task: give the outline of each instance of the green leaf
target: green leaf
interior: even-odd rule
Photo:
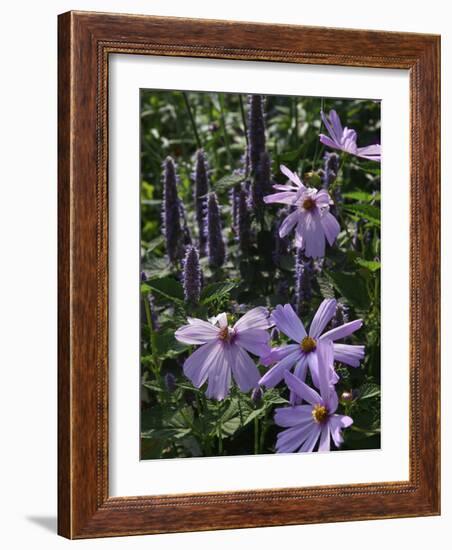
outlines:
[[[344,297],[346,300],[359,309],[367,309],[369,306],[369,298],[367,292],[366,284],[362,277],[357,274],[349,274],[340,272],[324,271],[328,278],[332,281],[333,285],[340,295]]]
[[[355,204],[351,205],[343,205],[343,209],[347,212],[356,216],[359,218],[365,219],[374,224],[380,227],[380,210],[378,207],[368,204]]]
[[[239,174],[230,174],[223,177],[214,184],[214,189],[218,192],[227,191],[236,185],[244,181],[247,178],[243,175]]]
[[[377,261],[370,261],[357,257],[359,258],[355,258],[355,262],[360,266],[372,272],[378,271],[381,267],[381,263]]]
[[[250,423],[256,418],[258,418],[264,414],[266,409],[264,408],[266,407],[262,407],[251,412],[252,413],[248,416],[244,422],[244,426],[248,425]]]
[[[351,199],[363,202],[370,202],[376,200],[380,201],[380,194],[378,193],[373,194],[362,191],[352,191],[350,192],[346,192],[342,194],[343,198]]]
[[[177,281],[171,277],[163,277],[161,278],[152,279],[146,282],[151,290],[173,301],[182,302],[184,298],[184,294],[182,285]]]
[[[202,304],[207,304],[220,299],[227,295],[231,290],[237,286],[237,283],[233,282],[216,282],[209,285],[205,287],[201,293],[200,300]]]
[[[381,390],[379,385],[371,383],[367,383],[362,386],[359,390],[359,400],[361,401],[379,396],[380,396]]]

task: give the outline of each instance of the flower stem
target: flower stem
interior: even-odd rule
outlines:
[[[254,420],[254,453],[255,455],[259,454],[259,421],[257,417]]]
[[[184,100],[186,107],[190,120],[193,131],[197,145],[198,149],[201,149],[202,147],[201,141],[198,134],[195,121],[191,107],[189,101],[188,96],[186,92],[182,92],[183,94]]]

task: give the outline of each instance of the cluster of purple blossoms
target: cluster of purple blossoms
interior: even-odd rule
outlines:
[[[289,179],[290,183],[285,185],[274,184],[273,188],[280,192],[265,196],[264,200],[267,204],[278,203],[288,205],[292,210],[280,226],[279,233],[281,237],[285,237],[295,228],[295,243],[297,248],[302,249],[307,257],[319,258],[325,256],[325,239],[332,246],[341,229],[335,217],[330,213],[329,209],[332,202],[328,192],[324,189],[319,190],[306,187],[298,176],[285,166],[281,165],[281,172]]]
[[[171,157],[167,157],[164,162],[163,167],[163,207],[162,211],[163,225],[163,231],[166,243],[166,248],[168,256],[171,262],[175,263],[183,257],[184,249],[184,235],[181,223],[181,203],[178,195],[176,170],[174,162]]]

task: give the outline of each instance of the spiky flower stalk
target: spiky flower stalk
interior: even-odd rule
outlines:
[[[244,188],[241,188],[238,195],[237,215],[237,219],[238,239],[240,251],[244,254],[248,252],[250,244],[251,236],[251,231],[250,214],[248,209],[247,198],[247,194]]]
[[[209,190],[208,168],[204,150],[198,150],[196,154],[194,177],[194,197],[196,218],[198,229],[198,238],[200,255],[203,256],[206,254],[206,244],[205,223],[204,219],[207,200],[207,194]]]
[[[166,388],[169,393],[172,393],[177,389],[176,378],[171,372],[167,372],[164,377],[164,381]]]
[[[206,228],[207,242],[208,262],[211,267],[218,268],[222,266],[225,260],[226,253],[224,239],[223,241],[220,211],[216,193],[212,192],[208,196],[207,205]]]
[[[332,328],[335,328],[344,324],[348,323],[349,319],[349,308],[345,305],[340,302],[337,302],[335,314],[331,321]]]
[[[299,315],[303,313],[306,305],[310,300],[312,296],[311,281],[311,268],[302,251],[299,247],[296,251],[295,278],[295,307],[296,311]]]
[[[251,183],[250,190],[250,208],[254,209],[257,214],[261,213],[265,205],[263,198],[266,195],[272,193],[271,176],[271,161],[268,152],[265,151],[260,154],[259,159],[254,176]]]
[[[183,256],[183,236],[180,217],[180,204],[177,189],[177,183],[176,172],[174,162],[171,157],[167,157],[163,164],[163,206],[162,210],[163,226],[163,231],[166,243],[166,250],[169,258],[172,263],[176,263]]]
[[[287,237],[280,237],[279,233],[279,229],[281,224],[288,212],[284,208],[281,212],[280,218],[275,225],[273,229],[274,242],[273,246],[272,253],[273,262],[278,266],[280,265],[281,256],[288,255],[289,241]]]
[[[238,236],[238,213],[239,199],[242,187],[240,183],[233,186],[230,192],[231,207],[232,217],[232,226],[234,231]]]
[[[188,246],[183,263],[183,284],[185,301],[190,304],[195,305],[199,302],[201,287],[201,274],[199,262],[199,255],[195,246]]]
[[[266,146],[265,128],[263,102],[263,97],[260,95],[250,95],[249,100],[248,138],[249,148],[249,158],[251,173],[256,175],[261,154],[265,152]]]
[[[322,184],[323,188],[328,188],[335,180],[338,174],[339,168],[339,157],[337,153],[331,152],[326,152],[323,157],[324,161]]]

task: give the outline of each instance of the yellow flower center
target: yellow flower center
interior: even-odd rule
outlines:
[[[316,342],[312,337],[308,336],[306,336],[301,342],[300,346],[305,353],[313,352],[316,348]]]
[[[314,419],[317,423],[321,423],[325,421],[326,420],[328,416],[328,412],[327,408],[323,405],[318,404],[313,407],[312,411],[312,415]]]
[[[226,327],[222,328],[219,333],[218,336],[219,339],[223,341],[228,341],[229,339],[229,329],[226,325]]]
[[[316,205],[315,201],[311,198],[309,197],[305,199],[304,200],[302,204],[303,209],[308,210],[309,210],[313,209]]]

